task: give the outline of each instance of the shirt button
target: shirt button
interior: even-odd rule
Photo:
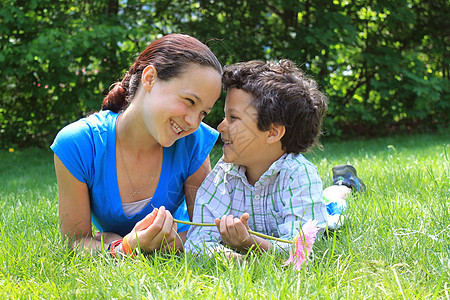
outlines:
[[[260,198],[260,195],[256,195],[253,197],[257,200],[261,199]]]
[[[258,232],[262,232],[263,230],[262,226],[258,226],[257,228]]]

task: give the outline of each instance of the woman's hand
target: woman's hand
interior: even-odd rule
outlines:
[[[105,244],[106,246],[114,241],[121,239],[123,238],[119,235],[115,233],[111,232],[97,232],[94,238],[95,240],[99,242],[103,242],[104,246]]]
[[[134,228],[133,231],[126,235],[126,237],[131,249],[135,249],[138,247],[144,252],[152,251],[163,248],[175,240],[177,232],[177,224],[173,220],[171,213],[163,206],[158,209],[155,208],[152,213],[148,214],[145,218],[137,223]]]

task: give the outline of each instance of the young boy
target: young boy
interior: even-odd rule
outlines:
[[[266,251],[275,248],[289,248],[290,244],[270,241],[248,233],[249,229],[291,241],[297,234],[299,227],[311,219],[318,220],[318,228],[326,228],[329,216],[323,198],[322,183],[316,167],[301,154],[320,144],[317,139],[321,133],[321,125],[327,109],[327,97],[318,90],[316,82],[308,78],[289,60],[282,60],[278,63],[267,63],[256,61],[235,64],[226,68],[223,77],[224,88],[228,91],[225,104],[225,118],[218,127],[223,143],[223,157],[207,177],[197,192],[193,217],[193,221],[199,223],[215,223],[217,227],[192,226],[188,233],[185,249],[194,253],[233,249],[237,252],[243,253],[251,249]]]

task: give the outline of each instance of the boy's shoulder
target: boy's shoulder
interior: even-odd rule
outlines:
[[[301,153],[297,154],[289,153],[291,154],[285,154],[285,157],[283,161],[283,167],[294,171],[298,171],[299,169],[310,168],[317,170],[317,168],[314,164],[304,157]]]
[[[317,171],[317,167],[311,162],[307,159],[301,153],[297,154],[289,153],[290,154],[285,154],[278,159],[274,164],[277,164],[276,169],[279,169],[280,171],[289,172],[301,172],[304,170],[309,170],[313,171],[313,170]]]
[[[277,161],[274,164],[278,164],[273,170],[272,172],[268,172],[274,174],[279,173],[278,180],[285,181],[302,181],[307,177],[316,180],[320,180],[320,178],[317,167],[311,162],[307,159],[301,154],[294,154],[290,153],[284,155]],[[272,170],[273,164],[272,167],[267,171]]]
[[[317,167],[300,153],[298,154],[289,153],[283,155],[276,161],[271,165],[264,175],[272,175],[280,172],[289,173],[294,173],[301,172],[299,173],[310,172],[317,172]],[[221,158],[216,164],[211,173],[221,176],[245,177],[246,169],[244,166],[236,165],[238,164],[224,162]]]
[[[321,180],[316,166],[301,154],[293,154],[291,153],[282,155],[278,160],[273,163],[265,173],[261,176],[260,181],[263,182],[270,178],[277,177],[276,181],[284,181],[288,182],[295,181],[304,180],[305,176],[315,180]],[[222,182],[226,184],[236,184],[237,181],[246,181],[246,168],[240,165],[224,162],[221,158],[216,164],[205,181],[211,182],[216,186]]]

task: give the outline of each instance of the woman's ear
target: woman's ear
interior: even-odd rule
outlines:
[[[284,135],[286,130],[285,126],[277,124],[272,124],[267,136],[267,143],[271,144],[277,142],[281,140],[281,139]]]
[[[157,72],[156,68],[152,65],[148,65],[143,71],[141,80],[144,88],[147,92],[150,92],[157,77]]]

